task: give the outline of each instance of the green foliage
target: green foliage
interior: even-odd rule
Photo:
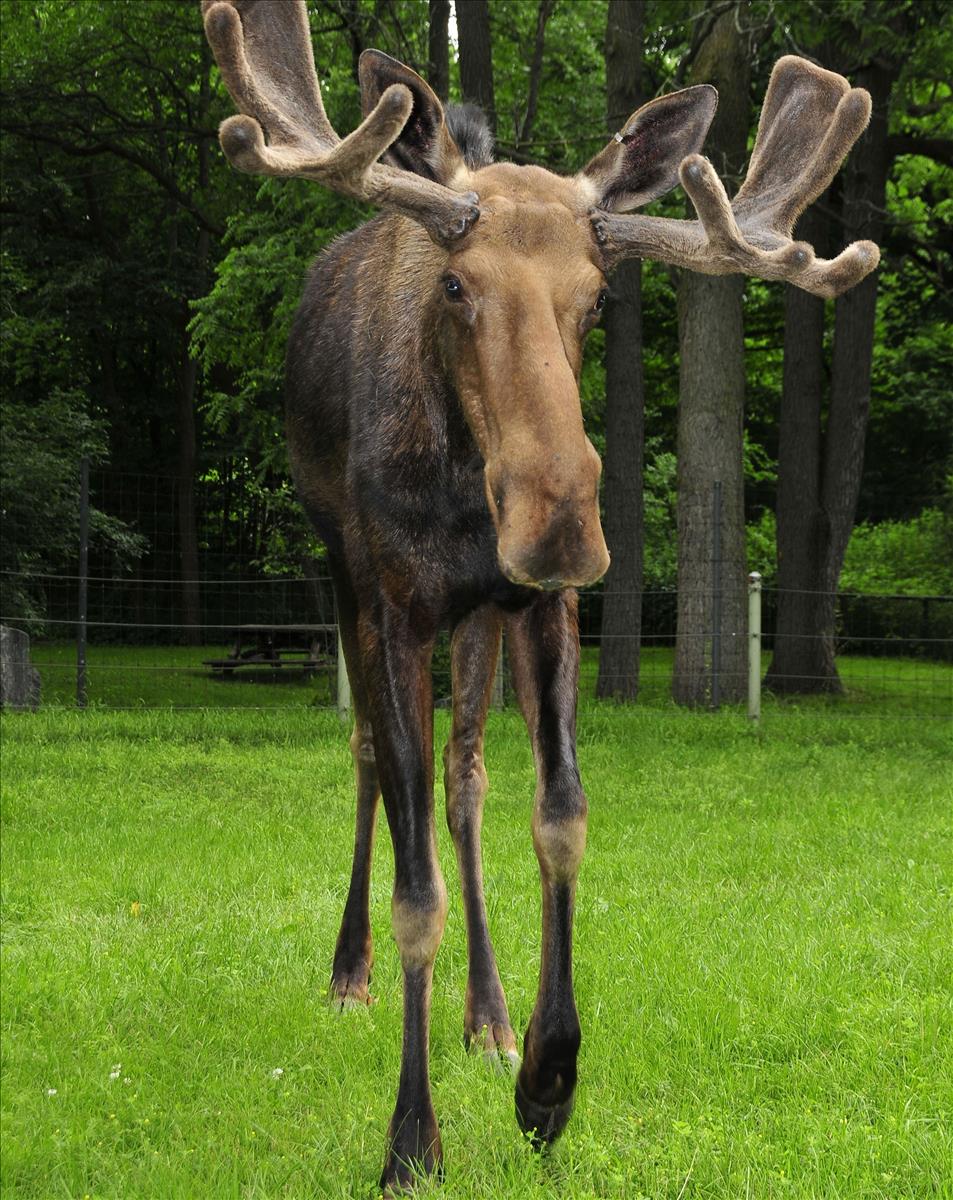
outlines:
[[[41,436],[65,410],[95,430],[100,461],[124,471],[176,475],[182,458],[183,387],[190,349],[202,366],[190,403],[196,423],[195,477],[240,481],[228,494],[243,512],[265,504],[276,526],[254,553],[273,571],[314,549],[303,521],[293,523],[282,427],[282,371],[286,335],[309,261],[334,238],[369,215],[358,206],[306,181],[255,181],[228,168],[214,138],[215,125],[233,110],[204,44],[198,5],[170,0],[5,0],[0,28],[0,200],[3,206],[3,354],[5,422]],[[939,158],[913,152],[919,144],[948,144],[953,134],[953,31],[943,5],[933,0],[815,5],[753,0],[744,14],[754,49],[753,97],[759,99],[776,56],[805,48],[848,74],[871,52],[904,57],[891,114],[891,135],[908,139],[894,157],[888,193],[889,223],[880,273],[877,335],[861,515],[866,522],[910,520],[938,496],[953,453],[950,227],[953,222],[953,173]],[[607,4],[558,0],[547,25],[537,117],[529,138],[522,139],[538,10],[537,0],[506,0],[490,6],[500,150],[571,174],[601,148],[607,136],[603,47]],[[678,381],[678,344],[673,271],[647,263],[643,275],[644,364],[647,402],[647,581],[665,587],[674,581],[672,497]],[[309,7],[323,93],[331,121],[344,134],[361,118],[354,57],[372,44],[426,71],[428,6],[423,0],[312,0]],[[746,472],[753,548],[764,571],[774,497],[784,289],[751,281],[746,290],[747,365]],[[644,84],[647,96],[678,87],[701,17],[689,0],[647,4]],[[604,448],[604,342],[599,332],[591,337],[580,385],[587,429],[597,448]],[[17,553],[52,562],[62,521],[36,521]],[[75,466],[64,459],[59,466],[34,464],[31,488],[54,495]],[[684,200],[677,191],[652,210],[684,216]],[[457,65],[451,52],[451,92],[459,95]]]
[[[677,463],[675,454],[660,449],[660,439],[649,439],[644,474],[644,521],[645,537],[644,560],[644,587],[647,592],[674,589],[677,578],[677,544],[676,540],[677,520],[677,493],[676,489]]]
[[[32,635],[43,631],[42,619],[46,610],[45,594],[53,573],[76,574],[79,542],[80,462],[84,456],[94,462],[102,460],[105,444],[105,424],[90,417],[85,394],[56,388],[31,407],[8,400],[0,430],[0,509],[4,527],[0,557],[0,611],[7,620],[28,622],[27,629]],[[120,521],[93,507],[90,512],[90,545],[109,552],[115,572],[126,570],[146,550],[146,542]]]
[[[105,459],[108,436],[107,420],[95,412],[89,394],[84,355],[76,352],[76,333],[52,302],[50,284],[9,251],[3,250],[3,337],[0,341],[0,372],[8,385],[0,428],[0,510],[4,531],[0,547],[0,613],[6,620],[24,620],[31,635],[41,631],[51,573],[76,574],[78,549],[80,463],[84,457],[97,464]],[[90,513],[90,543],[110,554],[116,570],[123,571],[145,550],[145,542],[117,519],[93,508]]]
[[[847,552],[841,582],[842,590],[878,594],[925,595],[953,595],[953,509],[929,508],[907,522],[889,521],[874,525],[863,523],[855,527]]]
[[[252,205],[231,217],[223,255],[209,294],[195,302],[191,325],[193,350],[209,379],[213,379],[217,369],[226,368],[227,388],[207,387],[202,407],[209,432],[223,446],[253,462],[258,477],[288,477],[283,430],[283,375],[286,343],[309,263],[334,237],[358,224],[366,212],[305,181],[268,181],[261,185]]]
[[[777,528],[775,514],[771,509],[765,509],[757,519],[748,523],[746,527],[746,541],[748,570],[759,572],[762,576],[763,585],[769,587],[775,583],[777,572]]]

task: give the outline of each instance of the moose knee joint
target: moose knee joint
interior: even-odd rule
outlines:
[[[392,903],[392,928],[404,968],[433,964],[441,940],[446,920],[447,906],[446,890],[442,879],[438,876],[425,892],[404,896],[394,895]]]
[[[356,767],[367,766],[375,766],[376,760],[372,730],[369,725],[355,724],[350,740],[350,746],[354,762]]]
[[[448,826],[455,840],[464,835],[471,826],[478,825],[482,817],[483,803],[488,787],[488,780],[482,758],[472,753],[458,756],[450,754],[447,770],[447,801],[446,810]]]
[[[533,822],[533,837],[535,850],[544,876],[554,882],[570,882],[575,879],[585,850],[587,824],[584,797],[580,809],[571,813],[548,814],[538,809]]]

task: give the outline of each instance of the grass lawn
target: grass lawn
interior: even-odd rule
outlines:
[[[944,721],[858,720],[853,710],[769,709],[759,733],[732,711],[716,715],[583,702],[579,751],[592,811],[577,908],[576,978],[583,1032],[577,1112],[560,1144],[539,1157],[517,1136],[511,1082],[465,1054],[461,1040],[465,971],[464,926],[452,850],[441,818],[438,839],[452,904],[433,989],[432,1074],[446,1157],[446,1199],[492,1197],[921,1199],[953,1196],[953,746]],[[349,870],[353,804],[347,739],[334,714],[301,706],[280,711],[55,711],[3,716],[2,1184],[4,1200],[374,1197],[397,1076],[400,1035],[399,963],[390,932],[391,853],[386,833],[379,840],[372,897],[377,958],[372,1009],[336,1017],[322,1001]],[[485,863],[490,919],[514,1025],[522,1032],[533,1005],[539,952],[539,887],[529,828],[534,771],[518,715],[507,710],[490,715]],[[448,713],[437,712],[438,746],[447,734]]]

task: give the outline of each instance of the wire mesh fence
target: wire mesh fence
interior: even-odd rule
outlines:
[[[77,618],[3,619],[31,634],[31,658],[40,673],[43,705],[71,706],[82,703],[111,708],[150,707],[335,707],[338,695],[338,647],[330,577],[319,574],[306,579],[202,581],[213,594],[218,620],[189,628],[171,621],[136,621],[143,582],[135,578],[91,577],[84,681],[79,687]],[[836,693],[828,678],[801,672],[800,690],[845,697],[858,712],[952,719],[953,711],[953,597],[841,596],[836,597]],[[638,595],[642,618],[635,688],[627,688],[641,704],[670,705],[677,683],[677,592],[652,590]],[[604,595],[596,590],[580,594],[581,696],[594,696],[605,640],[598,621]],[[717,708],[713,693],[720,689],[723,704],[741,700],[746,687],[747,655],[741,668],[723,667],[718,690],[711,669],[711,632],[694,635],[707,643],[706,666],[710,682],[700,703]],[[786,692],[770,674],[777,639],[773,630],[778,591],[765,590],[763,660],[768,694]],[[438,640],[433,667],[435,700],[444,704],[452,692],[447,634]],[[163,591],[175,583],[151,580],[157,609],[170,604]],[[73,592],[76,579],[47,579],[45,586]],[[507,703],[513,696],[504,654],[502,694]],[[746,639],[746,630],[721,630],[724,642]],[[324,621],[314,621],[316,595],[323,597]]]
[[[338,644],[333,586],[291,498],[248,500],[248,489],[217,476],[195,489],[191,556],[176,479],[102,472],[90,479],[87,559],[71,571],[4,555],[1,622],[27,632],[45,706],[154,707],[333,707],[338,704]],[[706,584],[693,591],[656,588],[611,596],[600,586],[580,593],[581,696],[623,696],[640,704],[712,707],[744,701],[749,673],[748,582],[744,565],[722,557],[715,537]],[[763,687],[767,699],[815,693],[857,715],[900,715],[950,721],[953,716],[953,596],[826,595],[833,619],[827,635],[809,627],[779,630],[778,614],[785,592],[765,586],[761,611]],[[451,694],[449,638],[443,633],[434,652],[434,700],[446,705]],[[635,617],[626,628],[607,618],[607,605],[624,599]],[[103,513],[123,524],[125,543],[96,534]],[[504,646],[500,695],[504,703],[512,699]],[[244,496],[241,507],[233,504],[229,489]]]

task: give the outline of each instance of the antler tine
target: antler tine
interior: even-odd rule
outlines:
[[[848,151],[869,122],[871,103],[867,91],[852,88],[844,78],[789,55],[776,64],[767,90],[758,135],[745,181],[732,203],[710,162],[698,154],[686,157],[680,166],[680,179],[698,214],[699,223],[629,215],[600,214],[595,220],[596,231],[610,260],[633,255],[655,258],[709,274],[743,273],[769,279],[783,279],[825,299],[835,297],[861,281],[879,262],[879,248],[870,241],[855,242],[832,260],[817,259],[810,244],[792,241],[792,229],[800,213],[826,189]],[[825,130],[818,143],[816,130]]]
[[[228,89],[240,113],[223,121],[219,138],[227,158],[236,168],[249,173],[314,179],[346,195],[405,213],[422,224],[436,241],[447,242],[463,236],[478,217],[477,197],[472,193],[462,194],[416,175],[376,162],[399,135],[414,108],[412,92],[400,83],[388,87],[363,123],[342,141],[326,116],[317,78],[304,0],[202,0],[205,30]]]

